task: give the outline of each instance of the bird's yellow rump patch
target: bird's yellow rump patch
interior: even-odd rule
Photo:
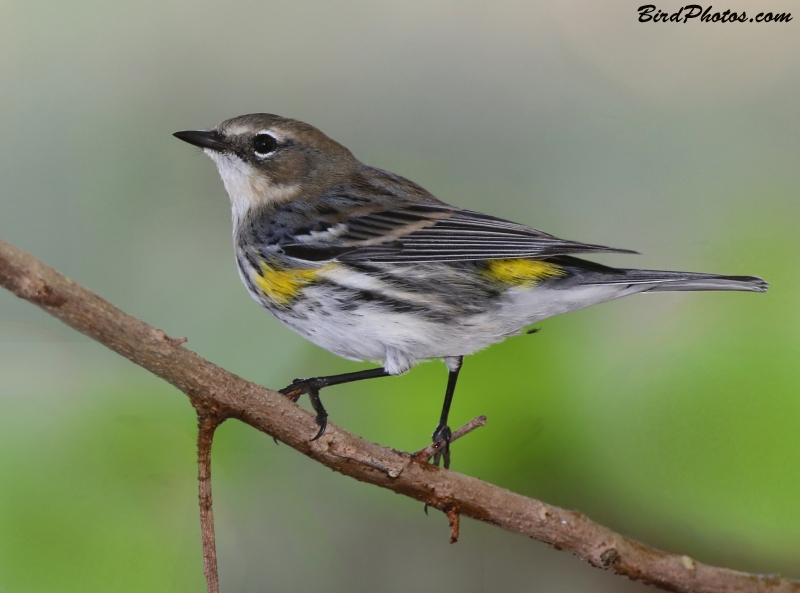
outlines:
[[[299,294],[304,287],[311,283],[317,278],[319,270],[315,269],[293,269],[261,261],[260,266],[260,271],[253,280],[263,295],[278,305],[285,306],[292,302]]]
[[[565,271],[559,266],[545,261],[529,259],[494,259],[485,261],[486,267],[482,272],[484,276],[511,286],[526,287],[532,287],[540,281],[567,275]]]

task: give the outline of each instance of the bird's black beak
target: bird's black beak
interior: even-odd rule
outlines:
[[[175,137],[188,143],[205,149],[209,149],[220,152],[228,150],[229,148],[223,137],[214,131],[195,130],[197,131],[180,131],[173,134]]]

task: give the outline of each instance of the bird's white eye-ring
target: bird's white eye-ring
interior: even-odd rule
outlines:
[[[253,141],[253,146],[254,152],[257,157],[263,158],[277,149],[277,141],[275,137],[267,133],[261,132],[254,136]]]

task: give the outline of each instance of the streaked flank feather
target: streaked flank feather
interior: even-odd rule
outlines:
[[[318,269],[293,269],[271,264],[267,262],[260,262],[260,272],[254,280],[258,288],[264,296],[279,306],[286,306],[298,297],[303,288],[313,282],[318,277]]]

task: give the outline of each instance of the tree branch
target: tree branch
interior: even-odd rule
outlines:
[[[315,460],[347,476],[403,494],[446,512],[457,529],[456,515],[464,515],[543,541],[557,548],[568,550],[592,565],[674,592],[800,592],[800,582],[708,566],[686,557],[657,550],[619,535],[574,511],[567,511],[514,493],[482,481],[418,461],[413,455],[372,444],[331,424],[322,439],[310,442],[317,429],[313,416],[278,393],[249,382],[209,362],[181,346],[181,342],[127,314],[26,253],[0,239],[0,285],[160,377],[184,392],[201,415],[238,419],[274,437]]]
[[[475,418],[452,433],[450,443],[452,443],[476,429],[486,425],[487,417],[482,415]],[[445,445],[444,441],[436,441],[414,454],[415,458],[422,463],[427,463],[434,454]]]
[[[201,530],[204,564],[204,572],[207,584],[207,593],[219,593],[219,582],[215,544],[215,539],[211,483],[211,451],[214,434],[221,420],[213,414],[198,414],[198,471],[199,503]]]

